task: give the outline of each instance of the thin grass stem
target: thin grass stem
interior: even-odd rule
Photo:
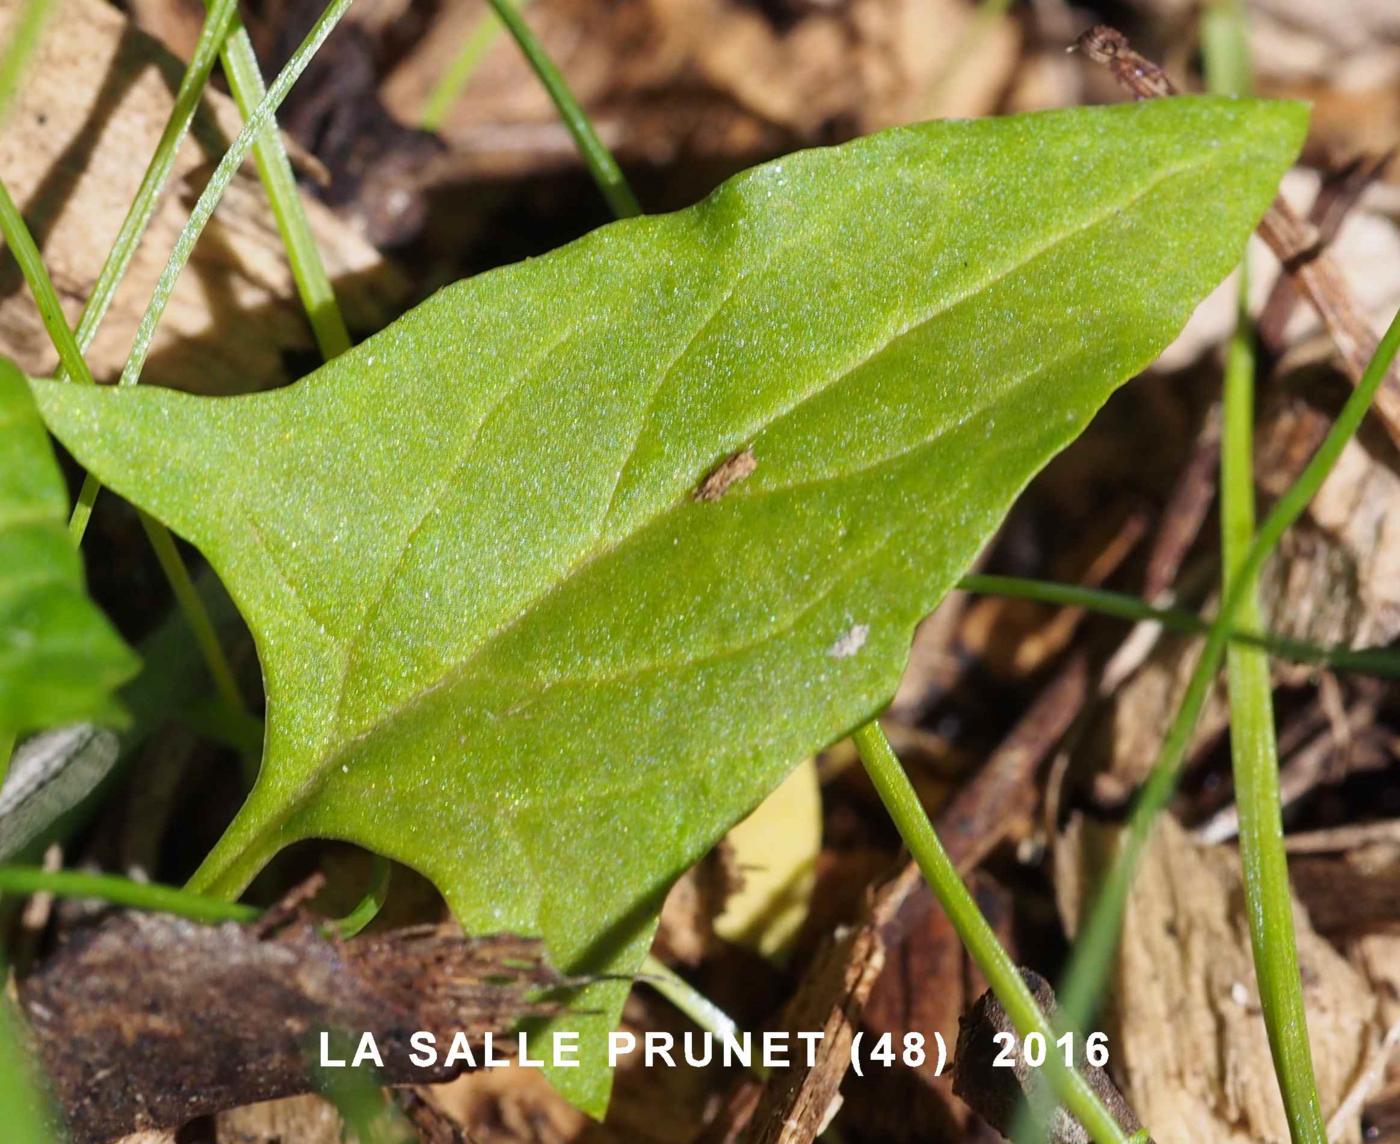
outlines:
[[[263,911],[250,905],[216,899],[165,885],[138,882],[115,875],[68,870],[48,870],[38,867],[0,865],[0,894],[29,895],[46,892],[59,897],[95,899],[130,908],[169,913],[202,923],[213,924],[229,921],[247,923],[257,919]]]
[[[1278,761],[1268,657],[1264,651],[1232,643],[1227,651],[1231,750],[1239,824],[1239,845],[1249,928],[1262,1011],[1293,1141],[1323,1144],[1326,1138],[1309,1045],[1283,836]],[[1235,585],[1234,569],[1246,554],[1254,531],[1253,420],[1255,358],[1242,274],[1238,327],[1228,349],[1224,391],[1224,427],[1221,462],[1221,514],[1224,588],[1228,593]],[[1236,623],[1247,628],[1261,623],[1256,582],[1242,585]]]
[[[220,161],[178,238],[141,321],[119,384],[130,385],[138,381],[148,353],[155,328],[164,312],[179,276],[189,259],[194,246],[238,168],[263,135],[269,124],[275,124],[275,113],[293,85],[348,9],[353,0],[332,0],[275,80],[262,100],[247,115],[243,129]]]
[[[424,130],[436,132],[440,129],[448,113],[464,91],[486,54],[504,30],[503,23],[489,10],[481,15],[465,39],[456,57],[429,93],[420,115],[419,126]],[[525,8],[532,0],[514,0],[518,7]]]
[[[621,218],[635,217],[643,212],[614,157],[599,136],[590,118],[579,103],[513,0],[488,0],[498,18],[510,33],[547,91],[567,129],[574,140],[588,169],[615,215]]]
[[[1155,606],[1129,594],[1057,582],[988,574],[971,574],[959,581],[958,588],[977,594],[1025,599],[1056,606],[1074,607],[1124,621],[1157,623],[1174,634],[1204,636],[1211,632],[1211,622],[1184,608]],[[1387,648],[1357,649],[1341,646],[1322,646],[1276,634],[1232,628],[1227,637],[1232,643],[1261,648],[1282,659],[1337,670],[1351,671],[1389,678],[1400,678],[1400,653]]]
[[[869,777],[910,852],[952,924],[960,940],[996,995],[1023,1041],[1033,1031],[1053,1045],[1057,1035],[1012,960],[981,913],[936,834],[908,778],[878,724],[871,721],[852,735]],[[1045,1059],[1045,1068],[1059,1098],[1098,1144],[1126,1144],[1128,1136],[1078,1071],[1066,1067],[1053,1051]]]
[[[248,32],[237,23],[224,46],[223,63],[230,90],[247,123],[252,121],[262,107],[268,109],[259,119],[253,146],[254,161],[267,194],[288,258],[293,276],[321,355],[328,361],[351,347],[350,336],[299,194],[290,163],[273,112],[345,11],[334,3],[322,15],[274,83],[274,88],[291,71],[291,77],[281,94],[268,105],[266,90]],[[328,20],[331,10],[339,10]]]
[[[155,212],[160,197],[174,167],[179,148],[187,134],[225,40],[237,16],[237,0],[213,0],[179,86],[170,113],[157,146],[82,312],[75,335],[80,350],[88,350]],[[72,377],[61,364],[58,377]]]
[[[53,0],[27,0],[13,19],[4,52],[0,59],[0,124],[6,119],[20,86],[25,70],[37,47],[54,6]]]
[[[1059,995],[1063,1028],[1080,1030],[1092,1014],[1117,946],[1118,932],[1132,878],[1156,820],[1173,795],[1189,742],[1221,663],[1243,593],[1241,585],[1251,584],[1287,529],[1297,520],[1335,465],[1343,449],[1357,431],[1400,346],[1400,315],[1397,311],[1367,367],[1312,459],[1266,517],[1237,568],[1158,756],[1131,813],[1117,857],[1108,872],[1079,935]]]

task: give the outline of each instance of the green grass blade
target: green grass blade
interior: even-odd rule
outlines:
[[[1246,905],[1261,1006],[1293,1140],[1319,1144],[1326,1139],[1309,1046],[1283,837],[1277,751],[1268,656],[1264,651],[1232,643],[1227,653],[1230,711],[1230,733]],[[1248,315],[1242,304],[1237,330],[1229,346],[1225,382],[1225,410],[1222,458],[1222,541],[1226,592],[1234,589],[1234,568],[1242,562],[1254,532],[1252,441],[1255,360]],[[1242,584],[1237,624],[1254,628],[1261,622],[1256,583]]]
[[[1206,636],[1211,631],[1211,622],[1184,608],[1154,606],[1135,596],[1103,589],[1026,578],[987,574],[973,574],[963,577],[957,587],[970,593],[1030,600],[1050,605],[1077,608],[1125,621],[1157,623],[1174,634]],[[1343,646],[1322,646],[1276,634],[1232,628],[1228,637],[1231,642],[1263,649],[1276,656],[1294,662],[1391,678],[1400,678],[1400,653],[1387,648],[1355,649]]]
[[[154,153],[84,308],[76,332],[78,348],[85,350],[90,346],[157,207],[159,199],[173,169],[179,147],[186,135],[225,40],[237,15],[237,0],[214,0],[209,9],[189,63],[181,79],[170,114]],[[61,365],[59,377],[77,377]]]
[[[60,368],[67,375],[89,384],[95,383],[62,309],[58,295],[27,224],[5,185],[0,181],[0,231],[30,290],[46,331],[59,356]]]
[[[0,59],[0,123],[4,122],[21,83],[24,71],[37,46],[54,5],[52,0],[27,0],[14,19],[4,52]]]
[[[351,339],[301,201],[291,166],[272,112],[263,117],[253,145],[254,160],[270,202],[300,296],[322,356],[328,360],[350,348]],[[267,105],[266,91],[248,33],[238,24],[224,46],[223,62],[230,89],[247,122],[252,120],[260,107]],[[278,77],[278,83],[296,64],[295,81],[343,13],[342,9],[328,24],[324,13]],[[324,25],[325,31],[308,50],[308,45]],[[274,112],[286,91],[270,105]]]
[[[353,909],[334,924],[341,938],[348,939],[355,936],[368,926],[379,914],[387,898],[392,875],[392,863],[379,854],[372,854],[370,884],[365,894]]]
[[[985,920],[939,840],[909,780],[878,724],[871,722],[852,735],[869,776],[889,814],[963,944],[1003,1006],[1023,1041],[1033,1031],[1053,1045],[1057,1034],[1035,1000],[1015,964]],[[1095,1094],[1081,1074],[1066,1067],[1056,1052],[1049,1052],[1045,1060],[1046,1071],[1058,1097],[1098,1144],[1126,1144],[1128,1136]]]
[[[321,46],[350,6],[351,0],[332,0],[257,105],[247,115],[243,129],[224,155],[197,202],[159,279],[139,327],[119,384],[130,385],[137,382],[149,351],[154,332],[173,291],[176,282],[227,186],[250,151],[259,146],[266,148],[263,138],[266,132],[275,129],[275,112]],[[226,47],[226,56],[238,57],[238,53]],[[246,38],[246,33],[236,31],[235,36]]]
[[[169,913],[207,924],[229,921],[244,923],[256,920],[262,911],[253,906],[221,900],[160,884],[138,882],[116,875],[69,870],[49,870],[39,867],[0,865],[0,894],[27,895],[44,892],[60,897],[83,898],[103,901],[128,908]]]
[[[519,7],[511,0],[488,0],[499,20],[511,34],[547,91],[567,129],[578,147],[587,167],[615,215],[622,218],[639,216],[642,211],[615,159],[598,135],[593,124],[525,19]]]
[[[504,29],[499,19],[492,12],[484,12],[468,34],[452,63],[430,92],[424,103],[419,122],[421,129],[438,132],[452,107],[466,87],[485,55]],[[524,9],[532,0],[516,0],[517,6]]]

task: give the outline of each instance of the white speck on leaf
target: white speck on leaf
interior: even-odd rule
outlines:
[[[839,659],[849,658],[857,654],[865,644],[870,630],[868,625],[856,623],[828,649],[828,654],[834,658]]]

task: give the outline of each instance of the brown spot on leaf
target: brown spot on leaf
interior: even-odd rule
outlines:
[[[730,456],[718,465],[705,479],[694,493],[694,499],[703,502],[717,501],[735,484],[745,479],[755,471],[757,464],[752,448],[747,447]]]

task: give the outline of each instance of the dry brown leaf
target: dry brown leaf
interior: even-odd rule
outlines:
[[[542,0],[530,7],[529,20],[610,143],[626,158],[663,163],[678,153],[739,158],[799,142],[851,135],[895,123],[946,115],[982,115],[994,109],[1009,84],[1018,59],[1019,37],[1014,21],[1001,17],[979,20],[969,0],[863,0],[802,6],[790,20],[775,20],[762,6],[737,0],[626,0],[604,5],[588,0]],[[511,43],[503,38],[494,45],[444,124],[443,133],[458,153],[455,164],[475,158],[485,168],[531,167],[568,157],[568,144],[547,98]],[[406,123],[416,122],[429,92],[448,68],[486,7],[477,0],[445,3],[433,28],[384,82],[385,103]]]
[[[423,1090],[431,1100],[453,1120],[465,1128],[473,1144],[565,1144],[580,1139],[590,1123],[585,1116],[568,1105],[550,1086],[538,1069],[513,1067],[486,1069],[466,1074],[452,1082]]]
[[[1125,1085],[1125,1095],[1158,1140],[1229,1144],[1287,1140],[1288,1134],[1261,1015],[1251,955],[1238,855],[1230,848],[1197,846],[1170,817],[1165,817],[1146,850],[1126,912],[1108,1012],[1102,1020],[1110,1038],[1112,1070]],[[1305,913],[1297,907],[1295,918],[1313,1058],[1324,1115],[1332,1113],[1361,1071],[1378,1038],[1376,997],[1360,974],[1314,931]],[[1056,888],[1062,915],[1071,933],[1077,928],[1090,871],[1103,871],[1112,852],[1115,832],[1075,819],[1056,844]],[[1359,1117],[1340,1139],[1360,1140]]]
[[[1378,90],[1400,82],[1400,9],[1390,0],[1250,0],[1252,52],[1261,78],[1267,81],[1321,80],[1334,87],[1355,92]]]
[[[214,1137],[217,1144],[277,1144],[294,1141],[298,1144],[341,1144],[345,1127],[335,1108],[324,1099],[310,1094],[251,1105],[219,1114],[215,1119]]]
[[[70,321],[75,323],[164,127],[183,66],[111,7],[96,0],[66,0],[61,19],[49,23],[0,140],[0,174],[33,230]],[[243,391],[289,380],[283,354],[314,348],[267,201],[250,166],[235,178],[175,292],[157,333],[145,379],[209,393]],[[143,309],[194,198],[242,121],[229,98],[211,92],[181,150],[169,188],[87,357],[99,381],[119,373]],[[407,294],[407,283],[370,246],[314,201],[307,204],[312,229],[352,328],[372,330],[387,322]],[[11,261],[0,272],[0,350],[33,374],[51,373],[56,359],[32,302]],[[0,42],[4,41],[19,0],[0,0]]]

